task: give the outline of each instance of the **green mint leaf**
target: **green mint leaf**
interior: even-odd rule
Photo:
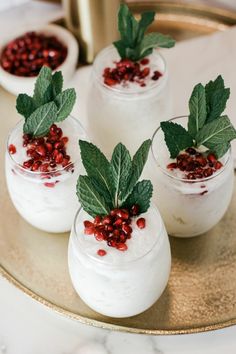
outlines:
[[[176,158],[181,150],[193,146],[193,140],[191,136],[185,129],[185,128],[178,124],[171,122],[166,122],[161,122],[161,129],[163,130],[166,144],[170,153],[170,157],[172,158]]]
[[[24,124],[23,129],[24,133],[31,134],[34,136],[42,136],[46,135],[51,125],[55,122],[55,118],[57,113],[57,107],[54,102],[50,102],[43,105],[36,109],[27,119]]]
[[[151,140],[149,139],[145,141],[144,141],[140,147],[135,154],[132,161],[132,171],[130,177],[129,182],[127,185],[127,189],[123,192],[121,196],[121,200],[125,200],[127,197],[132,191],[135,185],[139,179],[142,173],[144,167],[146,163],[151,145]]]
[[[214,120],[209,123],[205,124],[202,129],[198,132],[196,136],[196,140],[197,146],[199,146],[203,145],[210,148],[210,149],[214,149],[214,146],[218,146],[218,145],[227,143],[236,138],[236,131],[229,119],[228,116],[223,116],[216,119]]]
[[[112,177],[111,167],[109,162],[103,153],[93,144],[79,139],[79,143],[82,161],[86,171],[89,177],[91,177],[95,180],[94,184],[96,185],[96,189],[101,192],[105,192],[102,195],[106,196],[106,200],[108,205],[115,207],[113,193],[114,195],[114,183]]]
[[[158,33],[151,33],[145,36],[145,33],[150,25],[154,21],[155,13],[153,12],[145,12],[142,14],[139,23],[135,18],[130,11],[126,4],[121,4],[119,9],[118,16],[118,28],[120,33],[121,39],[118,41],[113,42],[113,43],[122,59],[127,58],[131,59],[133,61],[137,61],[150,54],[151,54],[154,48],[161,47],[169,48],[174,46],[175,42],[171,37]]]
[[[16,101],[16,108],[19,114],[23,115],[25,118],[26,119],[31,115],[36,108],[34,102],[34,101],[31,97],[26,94],[19,94]]]
[[[63,84],[63,79],[62,72],[60,71],[55,72],[52,76],[52,80],[53,94],[54,98],[62,92]]]
[[[221,75],[219,75],[216,79],[215,81],[210,81],[205,87],[206,94],[207,112],[207,120],[206,118],[207,124],[215,119],[219,118],[223,111],[225,110],[227,101],[230,95],[230,90],[229,88],[225,88],[224,81]]]
[[[206,110],[206,102],[205,89],[202,84],[199,84],[194,87],[189,103],[189,110],[190,112],[188,120],[188,131],[190,135],[194,138],[199,130],[202,128],[206,120],[207,113]]]
[[[125,4],[121,4],[119,9],[118,16],[118,27],[121,37],[122,41],[127,45],[129,46],[132,45],[132,30],[130,18],[132,15],[127,5]]]
[[[104,197],[98,193],[95,187],[94,188],[93,180],[91,177],[85,176],[79,176],[77,184],[77,195],[82,207],[87,213],[93,217],[97,216],[98,215],[104,215],[108,214],[110,209],[106,202]]]
[[[138,31],[136,41],[138,43],[140,43],[142,40],[146,31],[153,21],[154,21],[155,17],[155,12],[153,11],[149,11],[151,12],[145,12],[141,14],[141,18],[138,24]]]
[[[126,58],[126,46],[122,40],[118,40],[118,41],[113,42],[113,44],[116,48],[121,58]]]
[[[121,197],[124,193],[126,191],[128,180],[129,179],[132,167],[131,158],[129,152],[123,144],[119,143],[115,148],[112,155],[111,164],[112,177],[113,177],[115,188],[115,203],[116,207],[118,207]]]
[[[40,71],[38,76],[36,80],[33,97],[36,107],[38,107],[44,104],[49,102],[53,99],[52,94],[52,86],[51,82],[52,78],[52,71],[49,67],[45,66],[43,66]]]
[[[132,205],[137,204],[139,205],[140,209],[140,213],[143,213],[147,211],[150,205],[150,200],[152,196],[153,191],[153,187],[151,182],[148,180],[142,180],[135,185],[132,192],[122,206],[128,208],[132,207]]]
[[[217,145],[213,145],[213,147],[209,149],[211,150],[209,151],[213,152],[216,155],[218,159],[224,156],[229,149],[230,147],[230,143],[228,142],[225,143]]]
[[[57,122],[62,121],[68,117],[72,110],[76,100],[76,93],[74,89],[73,88],[65,90],[61,93],[55,98],[55,102],[57,106],[58,110],[57,115],[55,122]]]
[[[140,44],[140,50],[139,48],[140,54],[140,56],[143,56],[146,51],[151,49],[151,50],[158,47],[166,48],[170,48],[174,46],[175,44],[175,40],[173,39],[168,35],[164,35],[160,33],[157,33],[153,32],[153,33],[146,34]]]

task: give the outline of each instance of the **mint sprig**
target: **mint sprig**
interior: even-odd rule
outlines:
[[[77,196],[84,210],[92,216],[108,214],[113,208],[128,208],[134,204],[138,204],[142,213],[148,210],[153,189],[151,182],[146,180],[138,182],[138,180],[141,175],[150,150],[151,140],[145,141],[138,150],[132,160],[128,150],[123,144],[119,143],[114,149],[112,156],[111,161],[108,161],[104,154],[94,145],[85,141],[80,140],[79,143],[81,154],[83,164],[88,176],[79,176],[77,184]]]
[[[121,4],[119,9],[118,16],[118,27],[120,34],[121,39],[117,41],[113,42],[113,44],[116,48],[121,58],[123,59],[127,58],[133,61],[137,61],[152,53],[153,49],[158,47],[167,48],[172,48],[175,44],[175,40],[168,35],[164,35],[160,33],[154,33],[145,34],[148,28],[154,20],[155,16],[155,12],[145,12],[141,14],[141,18],[139,23],[135,18],[131,12],[126,4]]]
[[[210,81],[205,87],[201,84],[197,84],[194,88],[189,101],[189,109],[190,113],[188,119],[188,130],[178,124],[171,122],[162,122],[161,127],[164,133],[166,143],[170,153],[170,158],[176,158],[181,150],[194,146],[196,147],[205,146],[219,158],[223,156],[227,152],[230,147],[230,142],[236,138],[236,131],[227,115],[221,116],[226,106],[226,103],[230,94],[229,88],[225,88],[223,77],[219,75],[215,81]]]
[[[76,99],[76,94],[74,89],[67,89],[62,92],[63,82],[63,77],[61,72],[59,71],[52,74],[52,70],[44,65],[40,71],[35,83],[34,93],[32,97],[26,94],[19,94],[16,101],[16,108],[19,113],[24,116],[25,120],[23,128],[24,133],[30,134],[35,137],[47,135],[50,127],[53,123],[62,121],[68,117],[72,110]]]

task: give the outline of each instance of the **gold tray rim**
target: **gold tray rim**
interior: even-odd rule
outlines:
[[[94,327],[128,333],[151,335],[170,335],[191,334],[217,330],[236,325],[236,318],[221,322],[205,326],[171,329],[145,329],[123,326],[88,318],[75,313],[65,308],[47,300],[21,283],[9,272],[0,264],[0,275],[19,290],[34,300],[57,313],[73,320],[76,320],[82,324],[89,325]],[[211,21],[219,24],[218,30],[221,30],[224,25],[229,27],[236,24],[236,11],[202,4],[178,3],[173,1],[157,0],[159,1],[135,2],[128,4],[134,11],[140,9],[147,9],[151,7],[162,9],[161,15],[173,14],[173,21],[179,18],[189,18],[193,17],[203,21],[204,19],[210,23]]]

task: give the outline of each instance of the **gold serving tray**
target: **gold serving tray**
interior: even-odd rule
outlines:
[[[13,127],[19,118],[15,110],[15,97],[0,88],[1,103],[0,108],[1,126],[0,133],[1,154],[0,191],[0,273],[12,283],[28,295],[53,310],[84,323],[105,328],[135,333],[158,334],[170,334],[191,333],[216,329],[236,324],[236,191],[229,209],[222,221],[212,230],[205,235],[191,239],[170,238],[173,259],[170,279],[164,294],[152,308],[140,315],[124,319],[109,318],[98,314],[91,310],[82,302],[73,289],[70,280],[67,267],[67,256],[68,234],[47,234],[32,227],[21,218],[13,207],[7,192],[4,176],[4,146],[9,129]],[[133,10],[137,13],[141,11],[153,8],[158,11],[159,23],[154,27],[165,32],[172,32],[179,40],[210,33],[219,30],[224,30],[236,23],[236,13],[196,6],[186,6],[165,2],[146,2],[132,5]]]

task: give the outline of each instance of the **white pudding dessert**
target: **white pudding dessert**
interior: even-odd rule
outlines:
[[[63,163],[56,166],[56,163],[51,169],[47,162],[41,163],[37,170],[33,170],[26,167],[30,157],[26,147],[22,146],[23,142],[23,120],[19,122],[9,135],[6,154],[6,178],[9,192],[13,203],[17,210],[24,219],[34,226],[44,231],[57,233],[69,231],[73,222],[74,216],[78,207],[78,201],[75,195],[76,183],[79,174],[83,169],[79,156],[78,137],[85,137],[84,131],[78,120],[70,116],[65,121],[58,123],[58,127],[63,130],[63,135],[66,147],[66,159],[68,158],[67,164],[63,167]]]
[[[120,58],[118,53],[114,46],[109,46],[99,53],[94,62],[90,88],[87,104],[88,114],[88,126],[91,133],[92,140],[101,147],[104,152],[109,156],[113,146],[122,140],[132,153],[137,149],[140,141],[151,137],[156,127],[161,120],[167,119],[171,113],[171,106],[168,87],[168,74],[165,61],[157,49],[147,57],[148,66],[140,64],[141,69],[150,71],[150,74],[142,80],[144,87],[141,83],[127,81],[119,84],[109,86],[109,80],[105,84],[103,75],[104,69],[110,67],[114,67],[114,62],[118,62]],[[153,80],[154,72],[161,73],[160,77]]]
[[[211,162],[211,155],[203,156],[208,148],[201,146],[197,149],[188,149],[180,153],[177,158],[177,163],[182,158],[193,160],[190,164],[200,162],[194,172],[183,170],[176,168],[176,160],[170,159],[170,155],[166,145],[163,131],[159,127],[153,136],[152,145],[152,160],[148,167],[152,182],[154,186],[154,201],[158,207],[162,216],[168,232],[171,236],[186,237],[196,236],[206,232],[218,223],[225,213],[228,207],[232,196],[234,176],[233,163],[230,149],[217,161]],[[187,127],[187,117],[183,116],[169,120],[175,123],[177,123],[184,127]],[[190,154],[185,152],[190,150]],[[201,162],[203,157],[203,165]]]
[[[125,317],[137,315],[152,306],[161,295],[167,284],[170,272],[171,260],[169,241],[162,219],[157,209],[152,205],[146,213],[142,214],[137,217],[133,217],[130,225],[133,229],[131,238],[127,240],[127,248],[124,253],[116,248],[110,247],[104,240],[99,242],[93,235],[85,234],[84,225],[84,220],[93,220],[88,214],[81,209],[77,213],[71,233],[69,244],[68,257],[69,270],[72,282],[75,289],[83,301],[94,310],[104,315],[114,317]],[[141,218],[145,218],[145,228],[141,229],[137,226],[136,221]]]

